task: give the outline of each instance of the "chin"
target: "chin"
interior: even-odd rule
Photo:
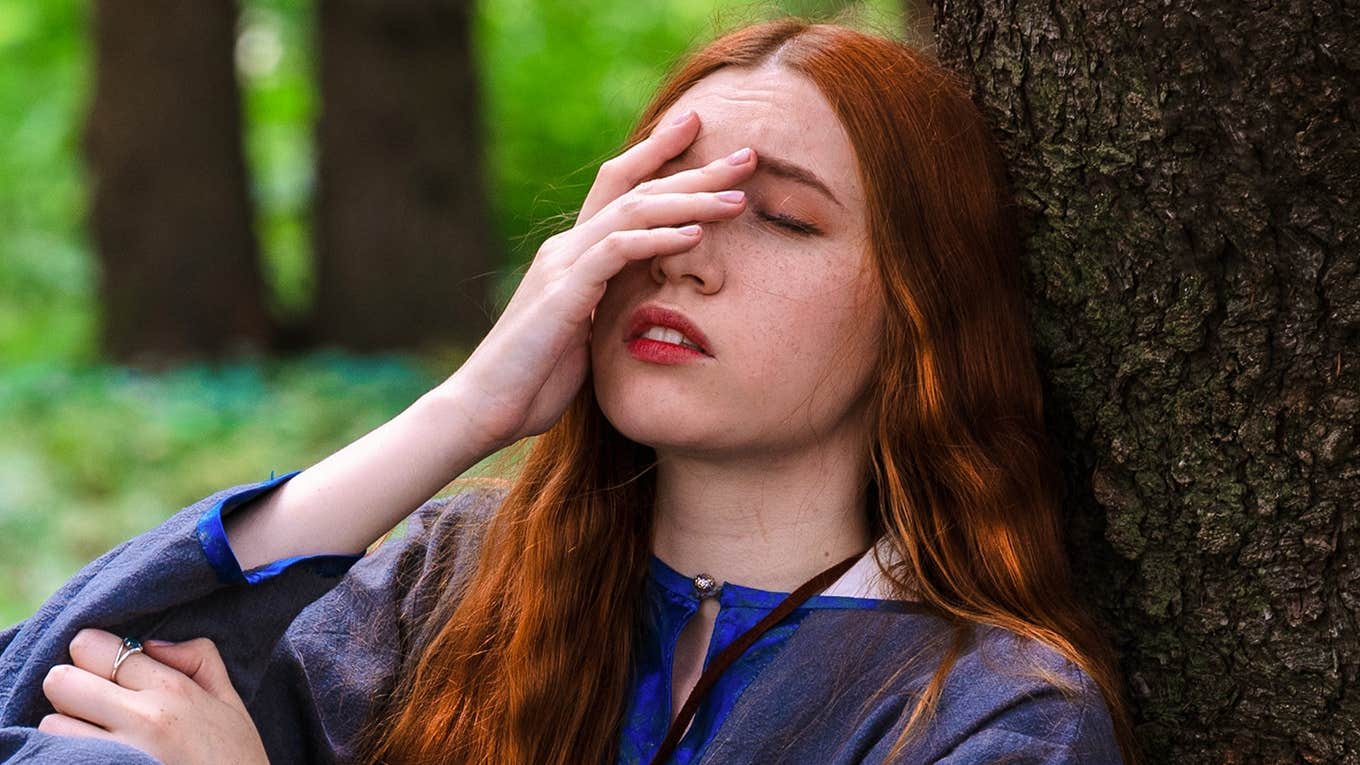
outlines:
[[[595,389],[597,402],[604,416],[618,432],[630,440],[653,448],[666,449],[709,449],[725,430],[723,419],[710,406],[684,401],[679,397],[658,394],[655,388],[649,391],[646,386],[629,385],[626,381],[615,379],[616,385],[597,379]]]
[[[688,415],[686,410],[693,411],[688,407],[647,402],[644,397],[638,396],[629,401],[620,401],[606,397],[598,399],[601,410],[613,427],[630,440],[655,448],[662,447],[704,444],[707,439],[705,424]]]
[[[591,382],[597,404],[604,416],[619,433],[631,440],[653,448],[707,451],[718,445],[731,434],[733,423],[743,412],[733,411],[731,394],[723,391],[723,382],[708,373],[696,377],[681,368],[655,365],[636,361],[618,348],[593,346]]]

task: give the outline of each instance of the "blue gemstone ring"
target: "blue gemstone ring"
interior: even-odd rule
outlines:
[[[124,637],[115,657],[110,677],[110,681],[116,683],[116,675],[119,668],[124,661],[130,656],[135,653],[143,652],[143,647],[141,641],[135,638],[129,637]]]

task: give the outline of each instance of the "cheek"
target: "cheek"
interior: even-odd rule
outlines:
[[[710,411],[722,413],[741,437],[763,445],[800,443],[810,434],[826,435],[857,422],[859,405],[874,378],[877,345],[871,341],[873,330],[865,328],[866,315],[850,306],[830,306],[823,302],[800,303],[797,316],[775,312],[768,317],[774,330],[752,331],[741,347],[742,355],[723,375],[727,385],[718,394],[720,403]]]
[[[786,380],[791,393],[800,398],[816,396],[826,405],[836,406],[859,394],[877,361],[883,321],[881,309],[862,285],[827,281],[814,288],[801,289],[784,299],[789,311],[785,316],[770,319],[768,326],[784,326],[788,331],[762,334],[762,345],[771,351],[763,356],[767,365],[758,375],[767,382]]]
[[[769,342],[778,352],[774,359],[782,369],[776,373],[789,374],[792,366],[805,382],[811,383],[818,379],[826,381],[841,381],[861,366],[868,353],[865,322],[867,318],[853,309],[823,305],[814,315],[805,317],[786,338],[772,337]]]

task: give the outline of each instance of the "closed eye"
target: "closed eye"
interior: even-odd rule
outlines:
[[[755,211],[758,217],[775,225],[800,235],[808,236],[820,234],[820,229],[813,224],[786,214],[778,213],[772,214],[756,209]]]

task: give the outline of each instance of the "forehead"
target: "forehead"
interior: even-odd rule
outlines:
[[[699,164],[709,162],[744,146],[751,146],[759,154],[773,156],[796,163],[812,171],[842,200],[861,199],[853,148],[835,112],[814,84],[805,78],[781,67],[768,66],[755,69],[730,67],[718,70],[692,86],[662,116],[663,123],[693,108],[701,119],[699,134],[687,153]]]

